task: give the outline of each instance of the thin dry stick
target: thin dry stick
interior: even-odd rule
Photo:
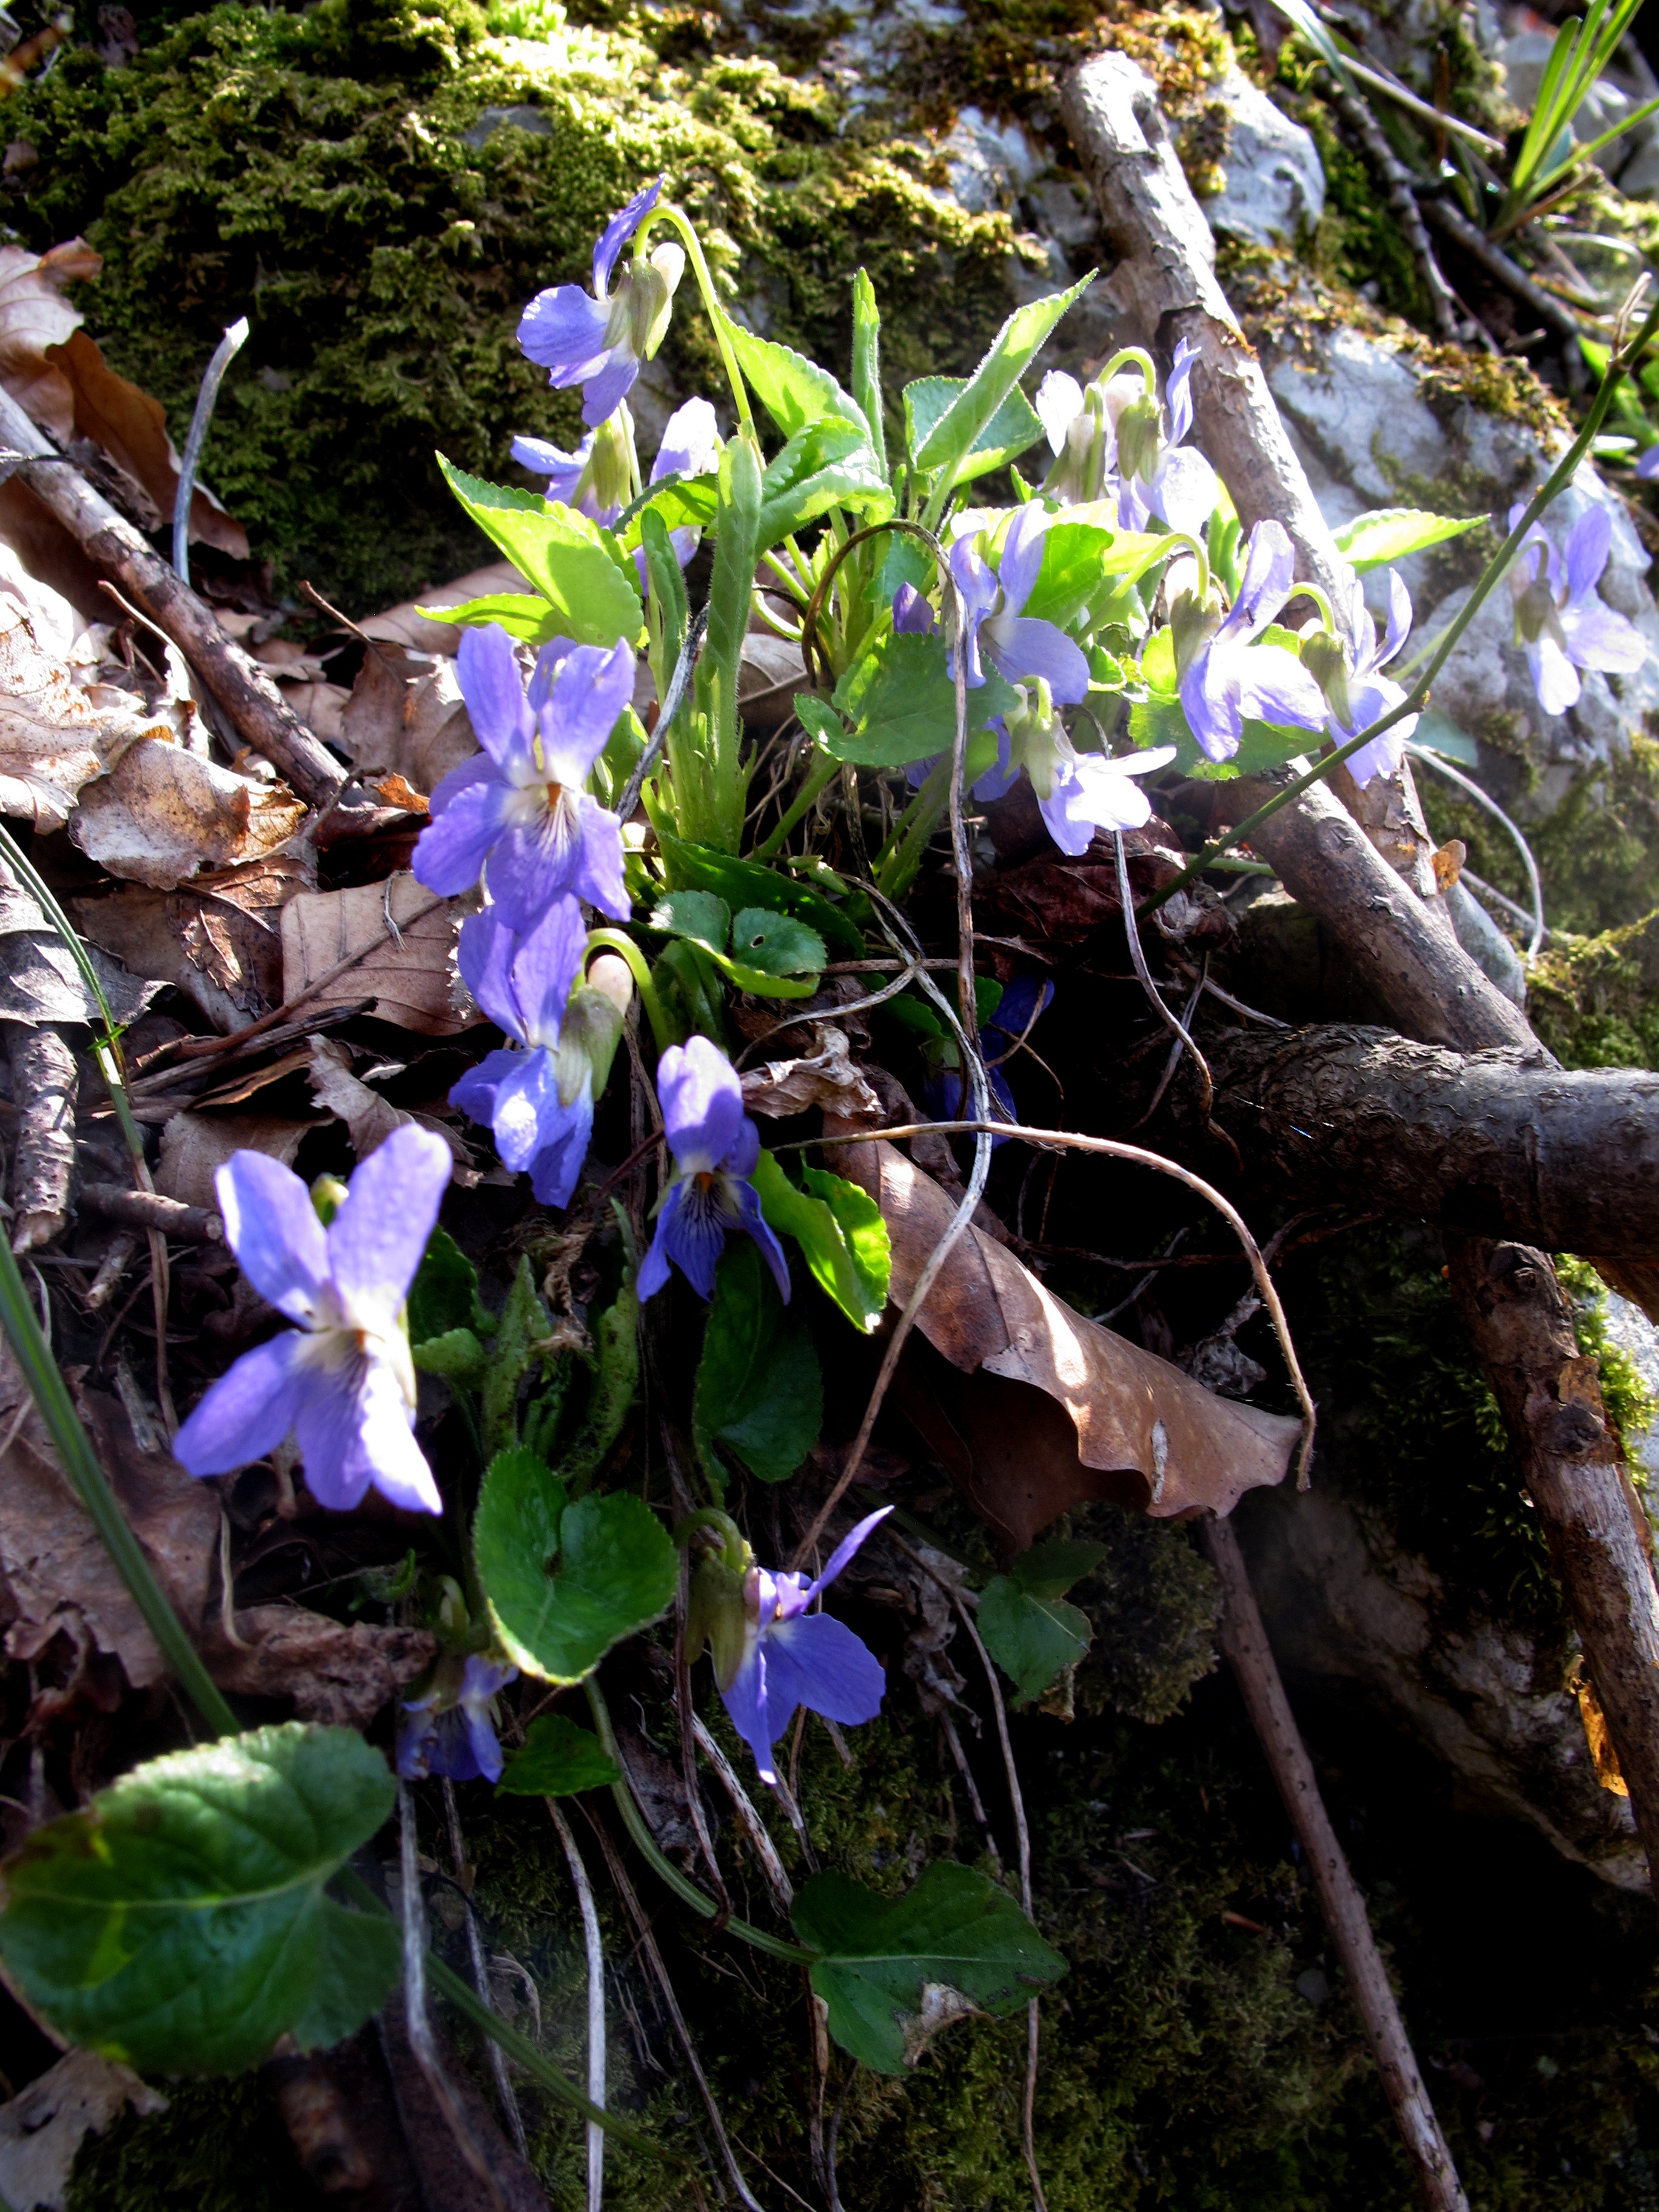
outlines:
[[[587,1985],[587,2097],[592,2105],[604,2109],[606,2092],[606,2029],[605,2003],[605,1961],[600,1930],[592,1890],[583,1860],[567,1818],[556,1799],[544,1800],[562,1846],[577,1897],[585,1936]],[[602,2212],[605,2130],[592,2120],[586,2122],[586,2212]]]
[[[1016,1831],[1022,1905],[1029,1919],[1033,1909],[1029,1829],[1007,1722],[1006,1708],[994,1668],[960,1589],[953,1592],[958,1613],[978,1655],[986,1675],[1003,1756]],[[1036,2212],[1048,2212],[1036,2154],[1034,2120],[1040,2039],[1039,2000],[1033,1996],[1028,2005],[1028,2060],[1023,2105],[1023,2145]]]
[[[635,1928],[639,1949],[650,1969],[702,2099],[727,2172],[745,2212],[764,2212],[753,2196],[738,2164],[718,2107],[698,2057],[652,1929],[608,1831],[584,1805],[583,1811],[599,1840],[611,1877]]]
[[[1208,961],[1206,954],[1205,960],[1205,971],[1196,981],[1178,1024],[1180,1033],[1170,1048],[1165,1065],[1149,1106],[1132,1127],[1138,1129],[1152,1120],[1176,1072],[1182,1055],[1187,1046],[1187,1036],[1198,1004],[1205,991]]]
[[[1215,1207],[1239,1239],[1274,1328],[1303,1416],[1304,1428],[1297,1457],[1297,1488],[1308,1488],[1307,1473],[1316,1426],[1316,1412],[1297,1357],[1283,1306],[1256,1242],[1240,1214],[1215,1188],[1177,1163],[1152,1151],[1117,1140],[986,1120],[917,1122],[817,1139],[823,1146],[903,1139],[930,1133],[947,1134],[981,1132],[1017,1138],[1035,1145],[1085,1151],[1138,1164],[1181,1182]],[[849,1473],[839,1480],[811,1534],[814,1540],[852,1479]],[[920,1279],[905,1316],[914,1318],[937,1273],[936,1270]],[[883,1391],[889,1363],[884,1362],[877,1392]],[[874,1424],[872,1413],[860,1433],[867,1442],[867,1428]]]
[[[739,1823],[743,1826],[776,1903],[787,1917],[793,1902],[793,1888],[769,1831],[725,1753],[701,1717],[693,1711],[692,1726],[696,1743],[708,1760],[731,1801]]]
[[[501,2045],[492,2039],[487,2039],[489,2059],[498,2099],[520,2155],[528,2158],[527,2136]],[[453,1780],[447,1775],[442,1778],[441,1791],[453,1863],[458,1882],[465,1885],[466,1859]],[[483,2004],[491,2006],[488,1972],[470,1893],[467,1898],[466,1931],[473,1983]]]
[[[1437,2212],[1468,2212],[1467,2202],[1425,2086],[1369,1923],[1364,1899],[1351,1874],[1322,1800],[1314,1771],[1287,1700],[1235,1533],[1227,1520],[1207,1519],[1200,1524],[1201,1537],[1222,1586],[1221,1641],[1292,1825],[1314,1875],[1326,1920],[1340,1956],[1375,2062],[1427,2203]]]
[[[413,1799],[407,1784],[398,1784],[400,1835],[400,1909],[402,1923],[406,2029],[411,2051],[465,2160],[483,2185],[497,2212],[511,2212],[501,2188],[457,2092],[437,2057],[426,2005],[424,1954],[424,1916],[421,1896]]]
[[[968,1796],[974,1817],[983,1836],[987,1850],[1000,1875],[1002,1869],[1001,1857],[973,1775],[952,1717],[946,1707],[939,1715],[942,1729],[957,1768]]]
[[[681,1548],[675,1613],[674,1661],[676,1706],[681,1750],[682,1773],[689,1811],[706,1869],[720,1909],[714,1923],[716,1931],[723,1928],[732,1915],[732,1904],[716,1856],[702,1798],[697,1769],[694,1708],[685,1631],[689,1601],[690,1563],[687,1550]],[[665,1453],[679,1488],[684,1485],[669,1425],[665,1420],[659,1424]]]

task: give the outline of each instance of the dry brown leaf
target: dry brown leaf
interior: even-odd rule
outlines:
[[[312,1611],[272,1603],[238,1613],[234,1620],[240,1647],[220,1634],[204,1645],[204,1657],[219,1687],[234,1695],[292,1698],[295,1717],[308,1722],[365,1729],[386,1702],[423,1672],[435,1655],[435,1638],[424,1630],[394,1626],[343,1625]]]
[[[165,719],[149,715],[131,695],[102,684],[84,687],[75,684],[64,660],[43,645],[21,599],[0,593],[0,812],[31,817],[41,829],[62,827],[84,785],[113,768],[128,748],[141,738],[173,734]]]
[[[205,1115],[181,1109],[163,1127],[155,1181],[158,1193],[183,1203],[217,1210],[219,1201],[213,1181],[215,1173],[237,1150],[261,1152],[291,1168],[303,1139],[316,1124],[271,1116]]]
[[[72,2050],[0,2108],[0,2197],[16,2212],[63,2212],[76,2156],[85,2136],[101,2133],[130,2106],[143,2117],[160,2113],[167,2109],[167,2100],[125,2066],[88,2051]]]
[[[289,1002],[343,961],[360,952],[363,957],[309,998],[311,1008],[358,1004],[374,994],[373,1014],[422,1035],[448,1036],[476,1024],[483,1018],[461,991],[453,969],[453,949],[462,915],[458,904],[438,898],[405,871],[377,884],[295,896],[283,909],[283,1000]]]
[[[878,1121],[883,1118],[883,1106],[859,1066],[852,1060],[846,1033],[833,1024],[817,1024],[811,1030],[811,1056],[792,1060],[771,1061],[743,1075],[744,1103],[748,1112],[781,1120],[816,1107],[849,1121]]]
[[[448,772],[480,750],[459,690],[453,659],[394,644],[372,646],[366,653],[343,716],[343,740],[356,765],[368,775],[396,774],[419,793],[428,794]]]
[[[70,830],[74,843],[115,877],[170,890],[202,872],[265,858],[296,833],[307,808],[284,784],[235,774],[165,738],[130,746],[108,775],[84,787]]]
[[[1164,1518],[1207,1510],[1225,1516],[1245,1490],[1283,1480],[1300,1433],[1297,1421],[1211,1395],[1176,1368],[1073,1310],[992,1238],[970,1227],[951,1253],[915,1324],[933,1355],[910,1341],[892,1395],[972,1504],[1009,1548],[1024,1548],[1059,1514],[1086,1500],[1106,1499]],[[837,1146],[836,1167],[877,1198],[893,1242],[892,1300],[902,1305],[955,1212],[955,1201],[890,1144]]]
[[[456,1162],[457,1180],[470,1182],[477,1181],[459,1133],[436,1117],[398,1109],[352,1073],[352,1056],[348,1048],[333,1038],[315,1035],[307,1041],[313,1097],[318,1106],[343,1121],[359,1161],[374,1151],[397,1127],[411,1124],[433,1130],[447,1142]]]
[[[228,1033],[274,1009],[282,1001],[283,960],[278,915],[283,903],[314,880],[304,862],[294,854],[278,854],[261,860],[201,876],[182,891],[163,892],[135,884],[67,902],[71,918],[86,938],[119,958],[132,974],[179,988],[220,1031]]]
[[[70,281],[94,279],[101,269],[101,256],[77,237],[38,256],[15,245],[0,247],[0,385],[62,446],[75,434],[75,390],[62,368],[46,359],[47,349],[66,343],[81,324],[82,316],[63,295],[63,286]]]
[[[81,328],[46,350],[46,362],[65,380],[72,397],[74,435],[96,443],[140,488],[164,524],[171,529],[182,461],[169,436],[161,404],[110,367],[95,342]],[[245,532],[198,479],[191,501],[189,536],[237,560],[248,560],[251,549]]]
[[[77,1608],[102,1650],[119,1658],[129,1681],[137,1689],[161,1679],[168,1671],[158,1647],[75,1491],[64,1475],[33,1404],[24,1408],[0,1462],[0,1564],[20,1611],[21,1624],[46,1632],[68,1607]],[[128,1520],[165,1589],[187,1625],[200,1622],[207,1600],[210,1567],[216,1556],[220,1505],[216,1492],[184,1474],[168,1453],[140,1451],[118,1399],[87,1390],[77,1400],[95,1449]],[[14,1368],[0,1394],[12,1401],[0,1411],[9,1428],[21,1406],[25,1388]]]
[[[417,598],[366,618],[359,627],[367,637],[410,647],[422,652],[453,656],[459,651],[462,626],[432,620],[416,612],[417,607],[458,607],[476,598],[501,593],[526,593],[531,586],[513,563],[501,562],[422,592]]]

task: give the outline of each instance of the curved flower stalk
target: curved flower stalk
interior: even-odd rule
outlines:
[[[431,821],[419,839],[411,866],[418,880],[441,896],[459,896],[485,877],[490,898],[510,929],[529,932],[564,895],[583,898],[618,921],[631,911],[623,884],[621,824],[586,789],[586,780],[633,694],[635,656],[625,641],[608,651],[556,639],[540,650],[527,696],[511,640],[497,623],[465,631],[458,654],[458,678],[483,753],[451,770],[431,795]]]
[[[568,453],[546,441],[524,434],[514,438],[510,447],[513,459],[531,472],[546,477],[545,496],[575,509],[606,527],[614,523],[631,494],[634,465],[632,417],[625,402],[620,402],[612,414],[587,434],[574,453]]]
[[[1239,594],[1231,611],[1216,626],[1187,599],[1172,610],[1182,707],[1198,744],[1211,761],[1226,761],[1238,750],[1246,719],[1313,730],[1323,728],[1328,715],[1325,697],[1310,671],[1286,647],[1255,641],[1294,592],[1294,550],[1282,526],[1270,518],[1256,524],[1249,535]]]
[[[179,1431],[173,1451],[182,1467],[197,1477],[228,1473],[262,1457],[294,1433],[312,1492],[325,1508],[356,1508],[371,1485],[399,1507],[436,1514],[442,1504],[431,1470],[414,1439],[416,1381],[401,1309],[435,1222],[453,1164],[450,1149],[435,1133],[404,1124],[357,1166],[338,1211],[325,1231],[306,1185],[291,1170],[262,1153],[238,1151],[215,1176],[228,1241],[252,1285],[296,1327],[244,1354],[209,1390]]]
[[[457,1782],[481,1778],[494,1784],[499,1780],[505,1763],[495,1727],[494,1702],[500,1691],[518,1678],[517,1667],[475,1652],[459,1666],[454,1661],[441,1662],[432,1685],[422,1697],[401,1702],[397,1723],[395,1762],[397,1774],[406,1782],[444,1775]]]
[[[1403,702],[1407,695],[1402,686],[1379,672],[1402,648],[1411,627],[1413,611],[1409,592],[1396,571],[1389,571],[1389,613],[1384,638],[1379,642],[1358,575],[1350,571],[1350,641],[1320,627],[1304,631],[1303,659],[1320,684],[1330,708],[1327,728],[1334,744],[1343,744]],[[1420,717],[1413,714],[1350,756],[1346,765],[1355,781],[1362,789],[1378,774],[1395,775],[1403,761],[1405,747]]]
[[[951,572],[963,600],[965,617],[959,647],[964,655],[968,687],[977,688],[985,684],[984,659],[1010,684],[1042,678],[1057,702],[1075,705],[1087,695],[1089,665],[1080,647],[1053,623],[1025,617],[1023,611],[1036,583],[1042,562],[1043,540],[1052,518],[1040,502],[1032,501],[1013,513],[1004,536],[999,567],[994,571],[985,556],[986,543],[1003,517],[980,510],[957,520],[961,532],[949,556]],[[958,641],[953,639],[951,660],[953,676]]]
[[[1022,767],[1028,775],[1049,836],[1062,852],[1073,858],[1085,852],[1097,830],[1124,830],[1142,826],[1152,816],[1151,802],[1135,779],[1159,771],[1176,757],[1175,746],[1152,749],[1122,757],[1076,750],[1043,683],[1040,681],[1018,687],[1020,701],[1004,718],[1008,745],[999,766],[1006,788]],[[986,788],[996,770],[975,785],[975,796],[988,798],[1000,795]]]
[[[1606,605],[1596,588],[1611,552],[1612,525],[1605,508],[1589,508],[1571,527],[1559,550],[1541,526],[1534,524],[1508,574],[1514,607],[1516,641],[1523,647],[1540,707],[1549,714],[1563,714],[1577,702],[1581,692],[1580,670],[1631,674],[1644,665],[1648,643],[1629,621]],[[1510,509],[1509,527],[1515,530],[1527,507],[1519,501]]]
[[[801,1705],[842,1725],[860,1725],[878,1717],[885,1686],[884,1668],[852,1631],[832,1617],[809,1608],[846,1568],[870,1534],[893,1509],[879,1509],[856,1524],[832,1554],[823,1571],[811,1582],[799,1573],[768,1571],[755,1563],[749,1547],[723,1513],[698,1516],[726,1530],[726,1552],[702,1562],[693,1576],[687,1647],[694,1660],[707,1639],[711,1648],[718,1685],[732,1723],[749,1746],[763,1782],[777,1784],[772,1751]]]
[[[578,285],[561,285],[538,293],[524,312],[517,337],[526,356],[548,370],[554,388],[583,387],[583,422],[591,428],[605,421],[633,387],[643,362],[655,355],[668,326],[673,296],[684,268],[684,250],[668,240],[623,271],[613,292],[608,288],[617,257],[659,198],[661,179],[637,194],[610,221],[594,248],[592,295]]]
[[[704,1299],[713,1298],[716,1263],[730,1231],[745,1231],[759,1245],[786,1304],[791,1295],[787,1263],[777,1237],[765,1221],[750,1181],[761,1150],[757,1126],[743,1111],[742,1084],[723,1053],[708,1038],[695,1035],[684,1048],[671,1047],[659,1060],[656,1081],[668,1140],[678,1173],[661,1204],[653,1241],[641,1267],[637,1292],[643,1302],[667,1284],[671,1261]]]

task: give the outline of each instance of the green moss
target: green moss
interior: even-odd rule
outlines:
[[[1659,914],[1627,927],[1552,945],[1540,956],[1528,980],[1528,1012],[1536,1031],[1565,1065],[1574,1067],[1659,1067]]]
[[[161,2212],[187,2203],[193,2212],[288,2212],[308,2197],[289,2136],[259,2076],[250,2074],[231,2081],[200,2081],[161,2084],[169,2103],[165,2113],[141,2118],[129,2109],[104,2135],[87,2137],[76,2159],[66,2200],[68,2212]]]
[[[1629,1354],[1612,1339],[1607,1329],[1607,1288],[1590,1262],[1569,1255],[1559,1255],[1556,1261],[1558,1273],[1575,1307],[1575,1329],[1581,1353],[1596,1359],[1601,1389],[1607,1411],[1628,1458],[1632,1458],[1632,1443],[1651,1426],[1656,1408],[1655,1395]],[[1632,1472],[1640,1486],[1647,1487],[1646,1473],[1636,1465]]]
[[[1632,732],[1630,748],[1607,766],[1589,771],[1530,837],[1544,881],[1548,918],[1553,927],[1590,935],[1629,925],[1659,906],[1659,744],[1650,735]]]

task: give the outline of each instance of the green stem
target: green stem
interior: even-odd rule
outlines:
[[[206,1727],[216,1735],[237,1733],[237,1717],[212,1680],[157,1578],[110,1487],[29,1301],[21,1272],[3,1236],[0,1236],[0,1320],[65,1471],[129,1593]]]
[[[753,852],[750,857],[762,862],[777,854],[787,836],[801,821],[842,764],[829,754],[821,754],[809,772],[808,776],[775,830]]]
[[[1635,338],[1611,360],[1579,434],[1539,490],[1471,592],[1469,599],[1445,630],[1417,681],[1401,702],[1360,732],[1326,755],[1242,821],[1212,842],[1168,883],[1139,905],[1136,919],[1144,920],[1201,874],[1219,854],[1248,838],[1261,824],[1323,780],[1356,752],[1406,718],[1419,713],[1428,701],[1433,682],[1461,637],[1517,556],[1532,526],[1571,480],[1607,416],[1617,385],[1659,331],[1659,306],[1656,302]]]
[[[878,887],[889,899],[900,899],[915,878],[928,843],[936,830],[948,799],[951,763],[945,756],[928,776],[896,826],[878,866]]]
[[[714,1902],[671,1863],[658,1846],[624,1779],[612,1785],[612,1794],[631,1838],[665,1884],[703,1918],[714,1919],[720,1911]],[[770,1935],[733,1916],[725,1922],[726,1930],[767,1954],[794,1964],[812,1965],[819,1954],[805,1948]],[[595,1675],[589,1674],[583,1681],[603,1747],[617,1766],[626,1775],[610,1715]]]
[[[726,370],[742,429],[751,441],[758,442],[746,387],[726,332],[725,312],[717,296],[699,239],[687,216],[675,204],[666,202],[659,204],[645,216],[639,231],[640,250],[650,228],[659,221],[667,221],[684,240]]]
[[[669,1021],[652,977],[650,968],[641,951],[622,930],[601,927],[590,931],[587,940],[587,953],[604,948],[617,952],[628,964],[648,1018],[659,1054],[677,1041],[674,1028]]]

